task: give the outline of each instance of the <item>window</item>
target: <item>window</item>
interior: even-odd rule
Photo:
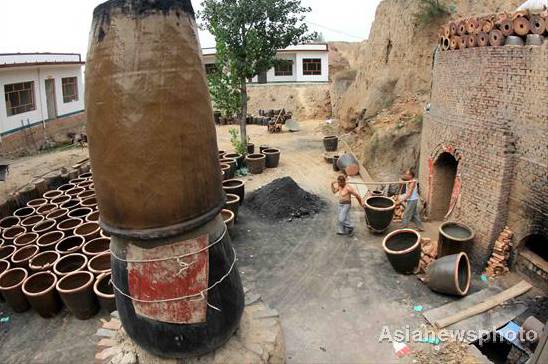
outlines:
[[[321,75],[322,62],[320,58],[314,58],[312,59],[303,59],[303,74],[306,75]]]
[[[206,75],[210,75],[216,73],[218,70],[218,68],[216,64],[214,63],[210,63],[212,64],[205,64],[205,69]]]
[[[70,77],[66,78],[62,78],[62,82],[63,100],[64,103],[70,103],[68,102],[78,101],[78,84],[77,77]]]
[[[293,74],[293,61],[289,60],[280,60],[282,61],[277,61],[275,65],[275,76],[292,76]]]
[[[8,84],[4,86],[5,98],[7,112],[7,116],[10,116],[23,113],[34,110],[36,109],[34,93],[34,81],[12,84]]]

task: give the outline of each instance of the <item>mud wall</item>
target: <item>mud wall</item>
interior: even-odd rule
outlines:
[[[280,109],[285,108],[286,111],[291,111],[297,120],[316,119],[326,119],[331,117],[330,85],[326,83],[324,84],[296,84],[275,84],[253,85],[248,85],[248,113],[252,115],[258,115],[259,109],[267,110],[270,109]]]
[[[57,143],[70,142],[69,133],[80,133],[85,131],[85,127],[86,121],[85,112],[80,112],[72,115],[32,125],[2,136],[0,143],[0,158],[14,158],[32,154],[41,149],[49,142]]]
[[[430,200],[436,185],[435,176],[435,163],[442,154],[449,153],[458,161],[457,179],[462,185],[454,210],[449,219],[463,222],[474,228],[477,235],[472,257],[475,268],[482,267],[490,255],[492,244],[504,226],[508,224],[515,233],[514,243],[533,233],[547,234],[548,196],[546,189],[548,170],[548,68],[548,42],[542,47],[503,47],[475,48],[437,53],[434,60],[431,108],[424,116],[421,145],[420,170],[420,179],[424,194],[430,205],[437,202]]]

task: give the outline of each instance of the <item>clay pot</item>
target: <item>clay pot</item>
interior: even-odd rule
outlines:
[[[77,209],[78,206],[80,206],[80,201],[77,199],[71,199],[59,205],[60,208],[68,209],[70,211]]]
[[[91,192],[95,193],[94,189],[93,188],[93,181],[87,180],[84,182],[82,182],[77,185],[78,187],[83,188],[87,191],[82,192],[78,195],[76,196],[78,197],[83,194],[86,193]]]
[[[27,207],[22,207],[18,209],[13,212],[13,216],[17,217],[20,219],[33,215],[37,212],[36,211],[34,208],[26,206]]]
[[[71,235],[73,236],[68,236],[63,239],[59,241],[55,247],[55,251],[56,251],[62,255],[65,255],[80,252],[85,242],[84,237],[76,235]]]
[[[38,238],[36,242],[41,251],[55,251],[55,247],[59,241],[61,241],[65,237],[65,233],[63,231],[55,230],[47,233]]]
[[[387,229],[392,221],[396,204],[392,199],[382,196],[371,196],[365,200],[365,217],[368,228],[372,231],[377,233],[381,233]]]
[[[544,36],[537,34],[528,34],[526,38],[526,45],[533,46],[542,46],[542,45],[544,42]]]
[[[46,215],[46,219],[51,219],[56,221],[56,223],[59,223],[67,219],[69,210],[63,208],[59,208],[52,211]]]
[[[88,263],[88,259],[84,254],[78,253],[75,253],[62,256],[55,262],[53,266],[53,270],[59,277],[78,271],[85,270]]]
[[[226,152],[222,150],[219,150],[218,153],[218,157],[219,159],[223,159],[225,154],[226,154]]]
[[[54,251],[46,251],[39,253],[32,258],[29,262],[29,269],[35,272],[39,271],[52,270],[54,265],[61,256],[58,252]]]
[[[91,240],[84,244],[82,249],[83,253],[90,257],[109,251],[110,243],[110,238],[100,237],[95,239]]]
[[[226,196],[226,200],[224,208],[225,209],[231,210],[234,214],[235,218],[235,220],[237,220],[240,202],[240,198],[238,195],[234,194],[228,194],[227,192]]]
[[[96,210],[97,208],[97,201],[95,197],[88,197],[88,198],[81,200],[81,204],[82,208],[91,208],[92,210]]]
[[[52,203],[48,203],[39,207],[36,209],[36,213],[43,215],[47,215],[50,212],[58,208],[58,206]]]
[[[40,235],[42,235],[50,231],[54,230],[57,224],[56,220],[50,219],[46,219],[41,222],[37,224],[32,227],[32,231],[37,233]]]
[[[234,173],[230,173],[232,172],[232,167],[228,164],[221,163],[220,166],[223,173],[224,180],[225,179],[230,179],[234,178]]]
[[[21,220],[20,225],[26,229],[28,231],[32,231],[32,228],[37,224],[41,222],[47,218],[42,215],[31,215]]]
[[[274,168],[278,167],[280,159],[280,150],[275,148],[268,148],[270,149],[266,149],[261,153],[265,155],[265,167],[268,168]]]
[[[236,161],[237,167],[237,168],[241,168],[242,166],[243,161],[243,157],[241,154],[235,153],[228,153],[224,155],[224,159],[233,159]]]
[[[374,196],[382,196],[384,195],[382,191],[377,190],[373,190],[372,192],[371,190],[371,195]]]
[[[38,254],[39,250],[38,246],[34,245],[28,245],[17,249],[13,254],[10,259],[14,266],[26,269],[29,269],[29,262],[32,258]]]
[[[226,225],[229,230],[233,228],[234,224],[234,220],[235,216],[233,212],[230,210],[226,209],[222,209],[221,212],[222,218]]]
[[[16,225],[6,229],[2,231],[2,237],[6,243],[12,243],[16,237],[25,233],[26,231],[27,230],[23,227],[18,225]]]
[[[68,212],[68,217],[71,218],[76,218],[84,220],[86,216],[93,212],[93,209],[89,207],[80,207]]]
[[[98,210],[95,211],[87,215],[85,219],[86,222],[99,222],[99,217],[100,215]]]
[[[438,253],[438,257],[441,257],[449,255],[457,254],[461,252],[470,253],[473,241],[475,235],[473,230],[469,227],[463,224],[455,222],[446,222],[439,226]]]
[[[92,172],[87,172],[85,173],[84,173],[80,175],[79,174],[79,178],[85,179],[88,180],[92,180],[93,176],[92,177]]]
[[[240,205],[242,205],[244,201],[245,193],[245,183],[243,180],[237,179],[230,179],[222,182],[224,192],[228,194],[235,194],[239,196],[240,198]]]
[[[264,154],[251,154],[246,157],[246,163],[248,170],[251,174],[260,174],[264,171],[265,167],[265,162],[266,158]]]
[[[67,236],[69,236],[73,234],[75,228],[80,225],[83,221],[81,219],[75,218],[69,218],[57,224],[57,230],[62,231]]]
[[[74,233],[76,235],[82,236],[85,240],[87,242],[100,237],[100,228],[97,222],[85,222],[75,228]]]
[[[16,247],[22,247],[30,244],[34,244],[38,238],[40,234],[33,232],[28,232],[30,233],[25,233],[20,235],[16,238],[15,238],[13,242]]]
[[[355,176],[359,174],[359,163],[356,159],[352,154],[347,153],[338,157],[337,163],[337,167],[347,175],[350,176]]]
[[[88,198],[95,197],[95,191],[91,190],[86,190],[80,193],[75,197],[81,201],[82,201]]]
[[[78,186],[78,184],[84,182],[88,181],[87,178],[78,178],[80,177],[72,179],[68,182],[76,186]]]
[[[0,248],[0,260],[4,260],[8,261],[18,248],[13,245],[4,245],[4,246]]]
[[[16,225],[20,224],[21,220],[20,217],[16,216],[9,216],[2,218],[0,221],[0,231],[2,231]]]
[[[98,276],[95,281],[94,287],[94,291],[99,301],[100,306],[108,312],[116,311],[116,305],[115,300],[114,289],[111,282],[111,273],[103,273]]]
[[[85,191],[85,189],[80,187],[75,187],[69,190],[65,191],[65,195],[70,196],[72,200],[73,199],[77,198],[77,195],[80,193]]]
[[[33,274],[23,282],[22,290],[26,298],[34,310],[43,318],[50,318],[55,316],[62,308],[62,304],[59,296],[56,290],[57,277],[52,273],[48,271],[44,271]]]
[[[460,253],[458,254],[445,256],[438,259],[431,263],[427,270],[427,275],[425,282],[431,290],[441,293],[460,296],[464,296],[469,292],[471,277],[471,272],[469,260],[466,253]]]
[[[94,275],[86,271],[79,271],[63,276],[57,283],[56,288],[62,300],[72,314],[77,318],[83,320],[89,319],[96,314],[99,308],[97,298],[93,292]]]
[[[90,259],[87,266],[89,271],[94,274],[97,275],[104,273],[107,273],[111,271],[111,256],[110,252],[106,252],[96,255]]]
[[[30,306],[22,290],[22,286],[25,280],[29,276],[26,270],[22,268],[14,268],[6,271],[0,275],[0,292],[8,304],[15,312],[19,313],[27,311],[30,307]]]
[[[338,147],[338,137],[336,136],[327,136],[323,138],[323,142],[325,150],[325,151],[330,152],[336,151]]]
[[[421,256],[421,237],[419,233],[410,229],[401,229],[388,234],[383,240],[383,248],[386,255],[393,268],[398,272],[404,274],[413,274],[416,270],[418,268]]]
[[[49,203],[49,201],[47,199],[43,198],[38,198],[40,199],[35,199],[28,202],[27,201],[27,206],[35,209],[41,206]]]
[[[60,196],[56,197],[51,200],[51,203],[57,205],[60,209],[64,203],[70,201],[71,199],[70,197],[63,194]],[[62,192],[61,190],[60,192]]]
[[[247,143],[247,154],[254,154],[255,148],[254,144],[252,143]]]
[[[272,149],[269,146],[265,145],[260,145],[259,148],[259,152],[261,153],[265,152],[263,151],[267,149]]]
[[[522,38],[518,36],[513,36],[511,35],[507,37],[505,41],[505,46],[523,46],[524,44],[524,42]]]
[[[337,164],[339,157],[338,155],[334,155],[332,159],[332,161],[333,171],[337,172],[341,171],[340,170],[337,165]]]
[[[43,198],[48,199],[46,200],[51,201],[56,198],[64,195],[63,191],[55,190],[49,190],[51,191],[47,191],[43,194]]]
[[[0,275],[6,271],[10,269],[10,262],[6,260],[0,260]],[[0,293],[0,302],[5,302],[5,300],[1,292]]]

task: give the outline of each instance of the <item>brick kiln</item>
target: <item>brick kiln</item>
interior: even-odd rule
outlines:
[[[534,276],[547,278],[546,237],[548,233],[548,195],[547,190],[548,162],[548,41],[541,46],[508,46],[476,47],[436,52],[434,60],[431,108],[425,113],[421,145],[420,178],[423,194],[428,203],[427,213],[432,220],[457,220],[475,229],[476,238],[470,255],[476,272],[483,269],[491,256],[495,242],[506,226],[514,233],[509,263],[523,268]]]

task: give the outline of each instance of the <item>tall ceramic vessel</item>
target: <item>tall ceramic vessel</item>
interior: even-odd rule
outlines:
[[[238,327],[244,304],[243,290],[235,263],[236,257],[223,221],[219,214],[225,202],[221,182],[213,117],[191,0],[111,0],[97,7],[94,12],[86,70],[86,98],[90,155],[102,228],[111,234],[112,278],[117,307],[125,330],[139,345],[160,356],[181,358],[208,353],[225,343]]]

